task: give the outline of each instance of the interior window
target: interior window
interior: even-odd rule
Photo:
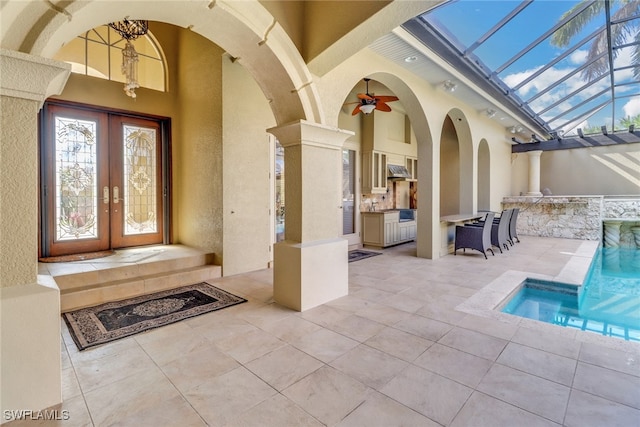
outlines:
[[[119,82],[126,82],[121,70],[122,60],[122,50],[125,46],[126,41],[115,31],[107,25],[103,25],[80,35],[61,48],[53,58],[72,65],[72,72]],[[160,91],[166,91],[166,68],[162,49],[149,31],[147,34],[138,38],[132,42],[139,56],[138,69],[138,83],[143,87]]]

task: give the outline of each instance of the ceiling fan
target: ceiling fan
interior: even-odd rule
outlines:
[[[358,104],[351,114],[355,115],[361,112],[368,114],[372,113],[374,109],[380,111],[389,112],[393,110],[385,103],[399,100],[399,98],[395,96],[378,96],[369,94],[368,84],[371,79],[367,78],[363,78],[366,83],[366,93],[360,93],[356,96],[361,100],[354,103]]]

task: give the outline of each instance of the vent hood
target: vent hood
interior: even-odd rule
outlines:
[[[386,167],[388,168],[387,175],[387,179],[392,180],[406,180],[411,179],[411,175],[407,168],[401,165],[394,165],[390,164]]]

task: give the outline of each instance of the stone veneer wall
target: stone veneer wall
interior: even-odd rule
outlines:
[[[589,240],[600,240],[602,235],[602,214],[603,196],[550,196],[538,197],[520,196],[518,197],[504,197],[502,204],[504,209],[518,207],[520,210],[517,225],[518,234],[545,237],[553,237]]]
[[[520,196],[518,197],[505,197],[502,203],[503,209],[515,207],[520,208],[517,226],[518,234],[546,237],[555,237],[588,240],[602,240],[603,234],[603,221],[617,220],[622,221],[620,228],[620,247],[636,247],[631,227],[640,227],[640,196],[628,197],[582,196],[554,196],[534,197]]]

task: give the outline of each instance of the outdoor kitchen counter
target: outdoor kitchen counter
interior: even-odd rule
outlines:
[[[415,240],[417,228],[416,223],[416,211],[408,209],[391,209],[379,211],[362,212],[363,246],[386,247]],[[401,219],[401,211],[404,211],[403,216],[411,213],[412,219],[408,218]]]

